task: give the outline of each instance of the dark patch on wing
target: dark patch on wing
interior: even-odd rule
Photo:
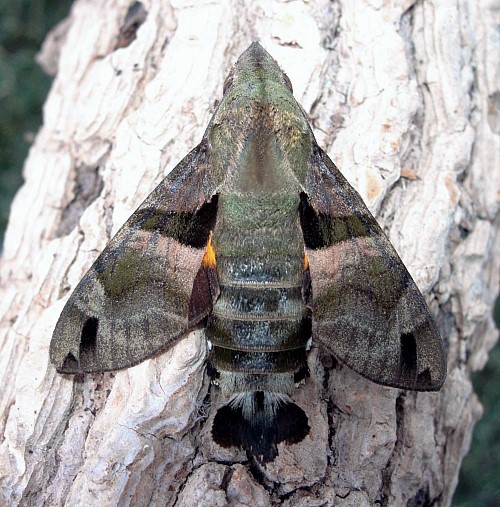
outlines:
[[[192,212],[176,211],[172,211],[164,212],[161,207],[153,208],[146,208],[141,210],[134,215],[134,220],[130,225],[135,228],[140,228],[146,232],[156,233],[176,239],[181,244],[195,248],[204,248],[207,244],[210,233],[214,228],[217,215],[218,196],[214,195],[210,201],[205,203],[198,209]]]
[[[60,373],[71,373],[73,374],[78,371],[81,371],[80,368],[79,364],[77,360],[72,353],[68,353],[65,358],[63,363],[61,367],[56,369]]]
[[[417,377],[417,385],[426,386],[430,386],[431,390],[437,387],[439,387],[435,380],[433,379],[432,378],[429,368],[426,368],[426,369],[419,373]]]
[[[362,215],[353,213],[347,216],[334,216],[316,212],[310,204],[305,193],[300,193],[299,215],[306,248],[314,250],[324,248],[355,238],[371,236],[373,230],[369,226],[369,221],[364,219]],[[365,217],[368,219],[372,220],[371,217]]]
[[[400,334],[400,355],[401,375],[403,378],[410,379],[415,378],[417,370],[417,349],[415,337],[412,332]]]
[[[82,329],[79,351],[80,362],[81,362],[83,366],[92,362],[93,362],[95,357],[97,344],[97,335],[99,320],[95,317],[89,317],[85,322]]]

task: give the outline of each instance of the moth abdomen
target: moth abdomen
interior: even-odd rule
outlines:
[[[311,317],[307,315],[297,318],[275,320],[245,319],[240,320],[221,318],[217,315],[211,314],[208,325],[211,344],[215,346],[237,349],[243,351],[275,352],[304,347],[304,338],[311,335]]]
[[[207,322],[206,335],[212,344],[209,362],[218,373],[217,380],[223,392],[234,395],[229,403],[220,408],[215,418],[212,433],[215,441],[222,446],[238,446],[244,448],[262,462],[271,461],[277,454],[277,445],[283,441],[293,443],[301,441],[309,431],[307,416],[288,396],[293,392],[296,376],[307,370],[306,345],[311,336],[311,315],[303,296],[305,262],[303,241],[298,218],[299,194],[263,192],[254,199],[237,195],[222,195],[213,239],[220,292]]]
[[[311,332],[311,321],[301,296],[301,287],[268,287],[263,283],[261,287],[239,288],[221,285],[220,296],[216,302],[206,327],[206,336],[214,346],[211,353],[211,363],[219,371],[224,372],[261,374],[283,372],[293,373],[304,366],[306,357],[305,348]]]
[[[221,318],[237,320],[283,321],[300,320],[304,314],[305,308],[302,298],[302,284],[292,287],[269,287],[267,283],[263,282],[250,287],[231,285],[222,285],[221,293],[214,307],[213,313]]]
[[[263,375],[271,373],[293,373],[306,365],[305,357],[305,347],[295,349],[270,352],[254,351],[243,351],[214,346],[212,350],[212,356],[211,363],[218,369],[226,372]]]

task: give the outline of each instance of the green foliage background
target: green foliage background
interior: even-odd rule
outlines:
[[[34,62],[34,57],[49,30],[68,14],[72,2],[68,0],[0,0],[0,245],[3,244],[3,237],[8,218],[10,203],[14,194],[22,182],[21,170],[28,151],[30,142],[41,124],[41,109],[50,86],[51,81]]]
[[[484,407],[484,417],[475,425],[470,452],[462,463],[457,490],[454,497],[453,507],[500,507],[500,347],[498,343],[490,353],[489,360],[484,370],[473,374],[472,378],[475,390]],[[497,298],[494,313],[497,328],[500,329],[500,298]]]
[[[42,122],[42,107],[52,79],[45,75],[34,61],[34,56],[39,49],[47,32],[68,14],[72,2],[68,0],[0,0],[0,246],[2,242],[12,198],[22,182],[22,168],[30,143]],[[490,355],[490,360],[485,370],[474,375],[474,385],[485,409],[485,415],[475,428],[471,451],[464,461],[453,505],[457,507],[492,507],[500,505],[500,385],[500,347],[496,346]],[[497,325],[500,318],[500,306],[497,301]]]

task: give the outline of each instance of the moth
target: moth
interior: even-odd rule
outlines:
[[[291,81],[259,43],[254,42],[240,57],[225,81],[222,99],[201,141],[151,193],[112,239],[74,290],[56,324],[50,347],[50,358],[59,373],[100,372],[127,368],[168,349],[196,328],[203,328],[211,345],[208,364],[222,391],[231,396],[229,402],[217,411],[211,432],[218,445],[241,447],[263,464],[276,458],[279,442],[299,443],[310,431],[307,415],[291,398],[297,381],[307,375],[307,350],[309,339],[365,378],[382,385],[421,391],[440,390],[446,375],[445,355],[440,335],[423,298],[400,258],[363,202],[315,140],[303,110],[293,97]]]

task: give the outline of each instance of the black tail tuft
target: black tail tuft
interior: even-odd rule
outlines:
[[[308,434],[310,429],[307,417],[303,410],[299,407],[287,396],[277,393],[257,391],[238,394],[227,404],[219,409],[215,417],[212,430],[212,435],[216,443],[223,447],[237,446],[248,451],[261,463],[266,463],[273,460],[278,454],[277,444],[284,441],[289,444],[298,443]]]

